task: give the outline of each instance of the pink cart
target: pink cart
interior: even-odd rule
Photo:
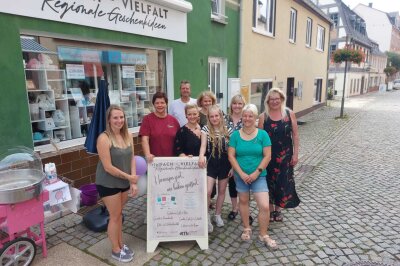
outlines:
[[[47,257],[47,251],[44,227],[44,209],[43,205],[49,198],[49,192],[43,189],[43,184],[45,176],[41,168],[41,161],[33,151],[23,150],[15,154],[9,155],[3,158],[0,156],[0,265],[26,266],[31,264],[36,254],[36,246],[41,245],[43,257]],[[40,232],[36,233],[32,231],[32,226],[36,226]]]
[[[45,190],[38,197],[21,203],[0,205],[0,230],[1,235],[0,246],[0,265],[29,265],[33,260],[36,253],[36,245],[41,245],[43,257],[47,257],[47,251],[44,227],[44,216],[43,203],[47,201],[49,197],[49,193]],[[40,231],[39,235],[31,231],[31,226],[35,225],[39,225]]]

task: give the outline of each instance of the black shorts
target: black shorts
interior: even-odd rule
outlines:
[[[105,197],[114,195],[120,193],[125,192],[129,190],[130,186],[126,188],[120,189],[122,188],[110,188],[99,185],[96,185],[96,187],[100,197],[103,198]]]
[[[214,158],[210,156],[207,163],[207,176],[209,176],[215,179],[219,180],[224,179],[228,177],[228,174],[231,168],[228,158],[226,154],[222,154],[221,158]]]

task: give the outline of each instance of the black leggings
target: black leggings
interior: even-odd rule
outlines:
[[[237,198],[237,195],[236,184],[234,180],[234,176],[230,177],[229,181],[228,185],[229,183],[229,194],[231,198]]]

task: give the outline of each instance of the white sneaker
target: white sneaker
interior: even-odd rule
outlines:
[[[208,215],[208,233],[212,233],[213,231],[213,224],[212,226],[210,215]]]
[[[224,223],[221,217],[221,215],[216,215],[214,216],[215,222],[217,227],[223,227],[224,225]]]

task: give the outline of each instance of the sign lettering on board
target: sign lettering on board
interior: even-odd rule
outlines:
[[[189,158],[187,157],[159,157],[154,159],[153,163],[148,165],[147,231],[147,252],[153,252],[160,241],[171,241],[196,240],[202,249],[208,249],[208,243],[207,213],[206,192],[207,188],[206,169],[198,168],[198,157]]]
[[[183,42],[187,41],[187,13],[142,0],[124,0],[114,1],[110,0],[100,1],[70,0],[61,0],[57,1],[51,0],[0,0],[0,12],[55,21],[111,30],[136,34],[153,37]]]

